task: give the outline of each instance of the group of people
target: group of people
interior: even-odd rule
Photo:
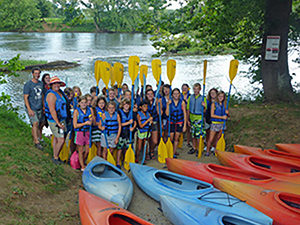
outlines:
[[[228,111],[226,110],[225,93],[214,88],[209,91],[206,98],[200,94],[201,86],[198,82],[193,85],[193,94],[190,94],[189,84],[183,84],[181,90],[177,88],[172,89],[170,85],[164,84],[157,90],[153,90],[152,86],[148,84],[145,89],[132,94],[127,84],[123,83],[121,91],[116,85],[106,91],[105,87],[100,95],[98,87],[91,87],[90,93],[83,95],[79,86],[62,88],[67,85],[57,77],[45,73],[39,82],[41,72],[40,68],[33,68],[32,73],[32,79],[24,85],[24,97],[25,105],[32,127],[32,134],[34,143],[37,148],[43,150],[42,130],[44,126],[49,126],[54,137],[53,142],[53,156],[52,161],[56,164],[60,164],[59,153],[69,133],[71,152],[77,151],[80,165],[83,172],[91,143],[95,144],[97,148],[97,155],[106,159],[108,151],[117,151],[117,167],[121,168],[122,159],[130,144],[135,148],[136,160],[138,164],[146,142],[150,144],[146,148],[146,160],[150,160],[156,157],[155,151],[160,139],[160,126],[163,131],[162,136],[165,143],[169,137],[173,145],[173,150],[175,159],[179,154],[177,150],[180,136],[185,131],[188,145],[191,149],[187,153],[192,154],[197,152],[200,136],[206,136],[206,151],[205,156],[209,156],[214,150],[222,132],[224,122],[228,116]]]

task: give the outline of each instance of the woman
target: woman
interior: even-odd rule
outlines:
[[[48,89],[49,91],[50,87],[49,85],[50,81],[50,75],[49,73],[45,73],[44,75],[43,73],[42,80],[44,87],[43,92],[44,92],[43,94],[45,95]]]
[[[63,91],[59,88],[65,86],[66,84],[60,80],[57,76],[53,76],[49,82],[50,88],[46,94],[45,109],[45,113],[47,117],[50,128],[54,136],[53,145],[53,156],[52,161],[56,164],[60,164],[59,155],[61,149],[65,141],[65,137],[67,112],[67,102],[63,95]]]

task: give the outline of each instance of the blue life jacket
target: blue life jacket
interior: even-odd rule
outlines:
[[[105,120],[102,122],[104,122],[105,130],[107,134],[107,135],[116,134],[118,133],[119,125],[117,118],[117,112],[114,112],[113,116],[111,117],[109,113],[106,110],[105,113]]]
[[[168,117],[167,117],[165,112],[166,110],[167,105],[167,101],[166,97],[162,97],[162,111],[163,109],[162,119],[168,119]]]
[[[91,111],[90,107],[87,107],[86,109],[86,113],[83,112],[79,106],[77,109],[78,113],[77,122],[78,124],[82,123],[86,123],[85,122],[90,120],[91,115]],[[79,128],[76,128],[73,130],[78,131],[89,131],[90,127],[90,125],[86,125],[84,126],[83,126]]]
[[[121,123],[125,123],[132,119],[131,113],[129,111],[127,115],[126,114],[122,109],[119,110],[121,117]],[[130,124],[129,124],[125,126],[122,126],[121,136],[123,137],[128,135],[130,131]]]
[[[150,113],[148,112],[147,111],[145,116],[144,113],[140,111],[138,111],[139,116],[140,114],[141,120],[141,124],[144,124],[150,117]],[[139,128],[139,131],[142,133],[147,132],[149,129],[149,123],[147,123],[143,128]]]
[[[196,98],[195,94],[194,94],[190,96],[189,105],[189,109],[190,113],[197,115],[201,115],[202,100],[202,96],[200,95],[196,100]],[[205,101],[206,101],[205,97],[204,100]]]
[[[176,123],[183,122],[184,120],[184,111],[182,109],[182,101],[184,100],[180,99],[178,102],[177,106],[175,106],[175,103],[172,99],[172,103],[170,104],[171,118],[171,123]]]
[[[105,111],[101,109],[97,106],[96,109],[96,122],[99,123],[101,119],[100,118],[101,116],[100,115],[105,113]]]
[[[215,109],[214,114],[218,116],[222,116],[226,115],[225,111],[225,107],[222,103],[222,105],[217,102],[215,102]],[[214,122],[224,122],[224,120],[222,119],[213,118],[212,116],[211,121]]]
[[[55,108],[57,115],[58,119],[60,122],[64,120],[66,120],[67,116],[67,103],[64,97],[62,97],[56,92],[51,89],[49,89],[46,94],[45,99],[49,93],[53,93],[56,97]],[[49,106],[47,101],[45,101],[45,114],[47,118],[50,122],[55,122],[50,112]]]
[[[152,104],[153,105],[148,104],[148,110],[147,110],[153,118],[153,121],[157,122],[158,120],[158,114],[156,105]]]
[[[183,94],[181,92],[181,98],[187,105],[187,100],[185,100]],[[190,95],[191,95],[189,91],[187,93],[187,99],[189,99]]]

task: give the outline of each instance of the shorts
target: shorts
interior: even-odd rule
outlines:
[[[205,121],[205,127],[204,125],[205,130],[210,129],[211,123],[206,123]]]
[[[155,131],[159,131],[158,122],[159,121],[154,121],[152,124],[151,128],[151,132]]]
[[[211,130],[217,132],[224,130],[223,129],[223,123],[215,123],[217,124],[213,123],[212,122],[210,129]]]
[[[180,133],[184,130],[183,129],[184,124],[183,123],[179,123],[175,124],[176,123],[172,124],[171,122],[170,129],[170,133]]]
[[[200,135],[205,135],[206,133],[204,128],[204,124],[203,123],[203,127],[201,131],[201,120],[194,120],[196,121],[191,121],[191,134],[193,138],[200,138]]]
[[[93,130],[92,131],[92,137],[91,138],[92,142],[101,142],[101,130],[97,129]]]
[[[162,121],[163,125],[163,127],[166,127],[168,123],[168,120],[167,119],[163,119]]]
[[[103,132],[101,135],[101,146],[105,148],[116,148],[115,139],[116,141],[117,134],[114,134],[106,135],[108,144],[108,146],[107,146],[104,134]]]
[[[117,149],[120,150],[126,151],[128,149],[130,142],[131,141],[127,138],[121,137],[120,136],[119,141],[117,145]]]
[[[147,138],[147,134],[148,132],[140,132],[140,130],[138,130],[138,134],[137,135],[139,139],[146,139]],[[150,136],[150,132],[149,131],[148,137]]]
[[[45,116],[42,109],[38,111],[34,111],[34,116],[31,117],[29,116],[27,108],[25,107],[27,115],[28,115],[31,125],[33,125],[33,123],[38,122],[40,123],[38,124],[40,124],[45,121]]]
[[[67,130],[66,126],[65,125],[64,131],[65,132],[61,133],[60,134],[59,129],[56,123],[57,122],[52,122],[48,120],[48,123],[51,131],[54,136],[54,137],[59,138],[64,138],[65,134]]]
[[[75,136],[74,141],[75,139],[74,143],[77,145],[82,146],[89,145],[90,132],[89,131],[83,132],[85,131],[75,131]]]

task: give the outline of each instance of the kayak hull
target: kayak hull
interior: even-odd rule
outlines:
[[[294,155],[300,156],[300,144],[276,144],[276,146],[278,149],[278,150],[293,154]]]
[[[290,225],[299,224],[300,220],[300,195],[290,194],[292,193],[279,192],[268,190],[263,188],[248,184],[232,181],[220,179],[214,179],[214,185],[221,190],[231,194],[240,199],[244,201],[255,208],[269,216],[274,220],[274,225]]]
[[[82,225],[129,225],[134,224],[151,225],[151,223],[145,221],[131,213],[101,198],[82,190],[79,190],[79,201],[80,217]]]
[[[238,215],[244,217],[262,224],[272,224],[272,220],[270,218],[258,211],[236,198],[214,188],[211,184],[195,179],[177,174],[168,171],[160,170],[147,166],[131,163],[130,166],[133,177],[138,186],[147,194],[155,200],[160,201],[161,196],[164,195],[174,197],[192,202],[196,204],[220,210],[232,214]]]
[[[223,179],[236,181],[244,183],[247,183],[259,186],[269,189],[297,194],[300,194],[300,184],[297,184],[278,180],[273,178],[269,176],[263,175],[256,173],[235,168],[223,166],[215,164],[208,164],[200,163],[195,161],[191,161],[178,159],[173,159],[167,158],[166,160],[167,166],[170,171],[204,181],[213,184],[213,178],[219,178]]]
[[[124,172],[105,160],[97,156],[87,165],[84,171],[82,177],[82,181],[85,189],[89,192],[93,194],[111,202],[121,207],[127,209],[131,201],[133,193],[133,186],[131,181],[127,175]]]
[[[276,160],[256,156],[240,154],[229,152],[222,152],[218,151],[217,156],[218,160],[224,165],[234,167],[240,169],[249,171],[259,173],[263,175],[269,176],[279,180],[293,183],[300,184],[300,166],[294,163],[281,162]]]

